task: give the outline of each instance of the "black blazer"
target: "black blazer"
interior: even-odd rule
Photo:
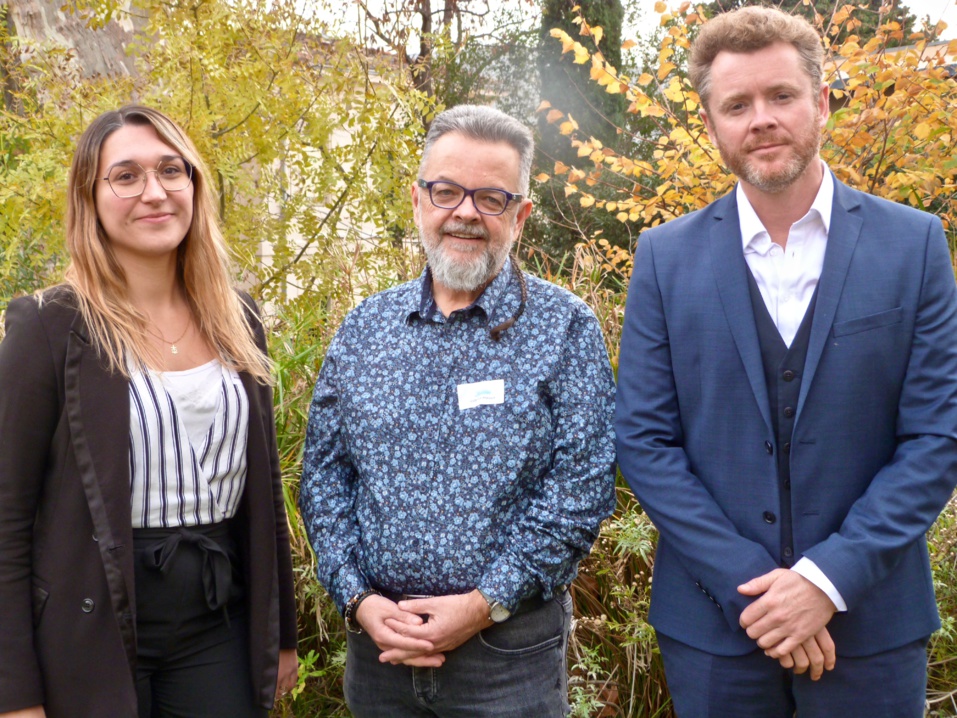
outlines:
[[[47,292],[41,306],[35,297],[16,298],[6,310],[6,335],[0,346],[0,713],[42,703],[49,718],[114,718],[138,714],[135,689],[136,629],[130,498],[128,380],[110,373],[97,355],[70,289],[59,287]],[[254,697],[263,707],[272,707],[280,649],[296,648],[296,624],[292,569],[270,391],[245,374],[240,375],[250,401],[247,481],[237,520],[245,575]],[[265,352],[265,337],[251,298],[242,297],[259,345]]]

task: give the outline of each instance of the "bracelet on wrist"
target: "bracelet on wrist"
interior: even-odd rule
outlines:
[[[343,615],[346,630],[352,633],[359,634],[363,633],[363,629],[356,619],[356,614],[361,603],[367,598],[372,595],[381,595],[379,591],[371,589],[359,593],[352,597],[347,603],[344,610]]]

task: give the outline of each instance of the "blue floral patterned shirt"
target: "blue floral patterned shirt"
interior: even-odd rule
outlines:
[[[586,304],[565,289],[527,275],[527,305],[521,317],[494,342],[488,329],[514,315],[520,303],[520,284],[508,263],[473,305],[444,317],[434,304],[428,270],[416,280],[368,298],[347,316],[330,345],[314,391],[307,432],[300,499],[301,514],[317,558],[319,578],[341,611],[352,596],[372,588],[398,593],[448,595],[479,589],[513,611],[521,599],[540,594],[547,599],[576,576],[578,562],[589,552],[601,523],[614,509],[614,382],[598,322]]]

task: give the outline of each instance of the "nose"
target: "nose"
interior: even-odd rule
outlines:
[[[160,181],[156,170],[151,170],[146,172],[145,185],[141,198],[145,202],[153,201],[159,201],[166,198],[167,194]]]
[[[753,104],[754,112],[751,123],[751,130],[758,132],[776,127],[777,121],[772,111],[771,104],[763,100],[758,100]]]
[[[475,204],[475,196],[473,194],[464,198],[462,202],[453,211],[453,216],[465,222],[475,222],[480,220],[481,215],[478,211]]]

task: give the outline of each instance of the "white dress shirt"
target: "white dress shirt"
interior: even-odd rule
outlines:
[[[775,244],[747,198],[739,182],[736,189],[736,195],[744,256],[772,319],[786,345],[790,346],[804,318],[821,275],[827,243],[834,189],[831,171],[824,165],[823,180],[811,207],[805,215],[791,226],[785,247]],[[811,559],[803,557],[791,568],[827,594],[839,611],[846,611],[846,604],[834,585]]]

